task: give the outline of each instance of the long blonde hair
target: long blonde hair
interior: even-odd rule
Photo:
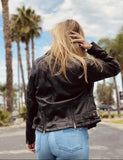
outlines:
[[[53,43],[50,50],[49,55],[50,53],[48,63],[49,63],[49,67],[51,71],[52,75],[60,75],[62,72],[66,78],[67,79],[69,80],[66,73],[67,63],[69,60],[73,63],[74,63],[78,64],[76,63],[80,62],[79,64],[81,63],[83,67],[83,71],[84,71],[80,77],[84,75],[85,79],[85,80],[88,84],[87,75],[87,68],[86,63],[84,58],[87,57],[87,53],[86,53],[85,49],[81,48],[78,43],[71,43],[69,34],[73,31],[77,32],[83,36],[85,39],[84,33],[82,28],[79,24],[79,23],[74,20],[69,19],[65,21],[57,24],[51,31],[51,32],[53,35]],[[100,63],[93,57],[88,57],[88,58],[93,60],[95,64],[98,68],[102,68]],[[54,73],[56,66],[60,61],[60,66],[59,70],[55,73]],[[55,57],[55,60],[53,66],[51,64],[52,58]]]

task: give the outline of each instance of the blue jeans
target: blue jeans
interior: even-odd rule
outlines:
[[[72,128],[66,129],[50,132],[48,132],[44,134],[41,132],[37,130],[36,131],[36,143],[35,145],[36,153],[38,160],[84,160],[82,159],[87,160],[89,159],[89,149],[88,136],[88,132],[86,128],[82,127],[80,128]]]

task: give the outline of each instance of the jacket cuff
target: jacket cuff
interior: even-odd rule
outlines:
[[[92,46],[91,48],[86,51],[91,55],[94,55],[94,50],[98,47],[96,46],[100,47],[94,42],[91,42]]]
[[[105,50],[104,50],[94,42],[90,43],[92,44],[92,47],[88,50],[87,51],[88,53],[96,58],[105,59],[108,55]]]

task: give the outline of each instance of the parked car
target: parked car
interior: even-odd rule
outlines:
[[[100,104],[99,109],[105,111],[107,110],[107,106],[104,104],[102,105],[101,106]]]
[[[120,110],[123,110],[123,106],[120,106]]]
[[[111,112],[112,111],[116,111],[117,110],[117,106],[113,105],[111,106],[110,107]]]
[[[115,111],[117,111],[117,106],[113,105],[111,107],[110,105],[110,110]],[[123,110],[123,106],[120,106],[120,110]]]

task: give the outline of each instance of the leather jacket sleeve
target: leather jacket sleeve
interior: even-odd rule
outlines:
[[[31,71],[28,83],[27,90],[26,105],[27,106],[26,111],[26,142],[27,144],[31,144],[35,142],[35,129],[32,128],[33,120],[34,117],[37,113],[37,105],[35,97],[35,86],[36,70],[36,65],[34,64],[31,70]]]
[[[88,53],[93,56],[99,61],[103,68],[102,72],[98,69],[92,60],[88,59],[87,60],[87,76],[88,82],[92,82],[100,80],[114,76],[116,76],[120,71],[120,66],[118,62],[112,57],[107,54],[106,51],[105,51],[95,43],[93,42],[91,43],[92,45],[91,49],[87,50]]]

